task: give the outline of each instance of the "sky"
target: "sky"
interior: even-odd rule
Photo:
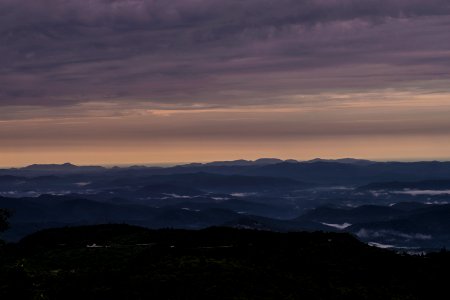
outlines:
[[[267,157],[295,159],[354,157],[381,160],[450,160],[450,1],[446,0],[35,0],[0,0],[0,166],[17,166],[36,163],[120,164],[204,161]]]

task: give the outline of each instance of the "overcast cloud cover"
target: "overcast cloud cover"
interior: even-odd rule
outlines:
[[[23,105],[56,106],[95,101],[145,102],[186,106],[196,103],[221,106],[272,103],[275,97],[278,101],[292,101],[290,96],[339,91],[393,88],[409,89],[419,88],[425,91],[439,91],[447,86],[448,81],[436,86],[428,87],[427,80],[448,80],[450,67],[450,2],[446,0],[224,0],[88,0],[0,0],[1,58],[0,80],[2,85],[0,97],[1,105]]]
[[[203,113],[204,117],[187,117],[182,128],[192,128],[190,135],[209,124],[206,119],[220,119],[225,128],[241,127],[235,117],[232,127],[225,117],[241,111],[245,120],[254,119],[254,133],[271,132],[280,125],[280,118],[290,118],[289,134],[309,135],[326,132],[331,128],[338,133],[340,127],[323,125],[317,126],[294,112],[303,113],[310,110],[320,110],[319,120],[331,120],[345,117],[335,111],[341,108],[354,109],[359,121],[364,123],[361,134],[389,133],[390,122],[395,118],[408,121],[394,128],[393,132],[408,132],[450,134],[450,124],[441,114],[449,111],[450,63],[450,1],[445,0],[80,0],[0,0],[0,122],[42,119],[138,116],[144,126],[149,121],[144,118],[161,118],[192,111]],[[178,128],[159,123],[152,126],[161,129],[158,135],[174,134]],[[16,136],[25,138],[25,125],[19,122]],[[388,111],[395,111],[388,121],[379,117]],[[353,133],[349,126],[342,126],[342,135]],[[6,140],[8,132],[0,130],[0,137]],[[125,124],[123,128],[133,127],[136,120]],[[273,121],[265,128],[260,128],[266,120]],[[271,109],[278,117],[267,117]],[[140,138],[153,136],[146,131]],[[305,124],[315,129],[308,133]],[[244,110],[254,110],[251,116]]]

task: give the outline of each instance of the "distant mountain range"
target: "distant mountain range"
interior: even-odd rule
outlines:
[[[282,160],[274,158],[264,158],[253,161],[243,160],[182,165],[170,167],[153,167],[137,166],[127,167],[77,166],[69,163],[61,164],[33,165],[22,168],[0,170],[0,207],[12,210],[11,229],[5,233],[5,238],[13,240],[40,229],[60,226],[108,223],[127,223],[153,228],[168,227],[190,229],[198,229],[210,226],[224,226],[281,231],[317,230],[350,232],[364,241],[389,246],[427,249],[450,245],[450,183],[450,162],[379,162],[347,158],[334,160],[316,159],[308,161]]]
[[[0,175],[27,176],[58,175],[78,175],[82,174],[93,176],[106,173],[110,176],[141,176],[203,173],[246,176],[278,177],[322,185],[362,185],[377,182],[400,181],[441,180],[450,180],[450,162],[431,161],[427,162],[379,162],[349,158],[332,160],[318,159],[301,162],[293,160],[283,160],[272,158],[264,158],[253,161],[242,160],[206,163],[202,164],[198,163],[182,165],[171,167],[123,167],[107,168],[99,166],[78,166],[68,163],[61,165],[32,165],[24,168],[8,169],[0,169]]]
[[[228,161],[216,161],[205,163],[190,163],[178,166],[190,167],[213,166],[260,166],[276,164],[285,162],[290,163],[298,163],[333,162],[348,164],[363,165],[369,165],[377,162],[368,160],[350,158],[334,159],[325,159],[317,158],[306,161],[301,161],[290,159],[285,160],[274,158],[262,158],[254,160],[244,160],[244,159]],[[78,166],[68,162],[63,164],[35,164],[20,168],[10,168],[17,170],[44,171],[63,171],[86,170],[103,170],[107,167],[97,166]],[[150,167],[138,165],[123,168],[131,168],[135,169],[140,168],[163,168],[161,167]],[[119,168],[118,166],[113,168]]]

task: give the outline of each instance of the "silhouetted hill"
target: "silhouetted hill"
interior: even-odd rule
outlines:
[[[127,225],[101,225],[93,226],[44,230],[28,236],[18,243],[0,248],[0,298],[5,299],[125,299],[278,299],[415,299],[439,299],[447,290],[447,273],[450,266],[450,256],[446,253],[429,255],[425,257],[401,255],[362,244],[349,234],[327,233],[290,233],[286,234],[261,231],[214,228],[199,231],[161,230],[156,231]]]

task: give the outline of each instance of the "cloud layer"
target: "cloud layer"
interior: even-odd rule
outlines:
[[[118,101],[184,105],[196,103],[224,105],[266,104],[275,101],[291,101],[291,96],[315,94],[325,91],[345,91],[386,88],[399,85],[403,88],[413,81],[413,87],[424,87],[426,81],[438,78],[447,80],[450,60],[450,41],[447,37],[450,27],[450,5],[449,1],[393,0],[303,0],[241,0],[237,1],[201,0],[150,1],[142,0],[123,1],[93,0],[86,1],[66,0],[0,0],[1,58],[0,79],[3,85],[0,94],[0,105],[23,105],[56,106],[87,102]]]

